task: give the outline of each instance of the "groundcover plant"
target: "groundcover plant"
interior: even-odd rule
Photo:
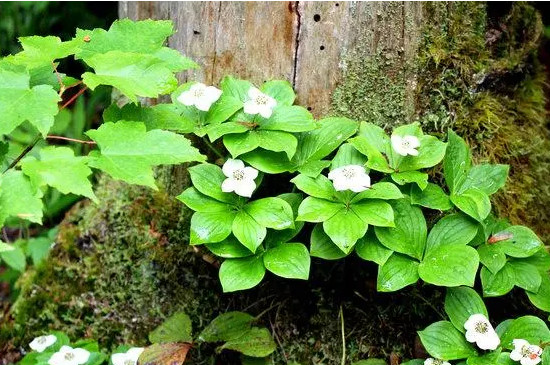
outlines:
[[[270,80],[259,86],[227,75],[218,86],[189,81],[179,86],[174,73],[198,66],[163,43],[174,32],[170,21],[116,21],[108,30],[78,30],[73,40],[63,41],[56,37],[21,37],[23,52],[0,59],[0,133],[5,136],[24,123],[34,126],[38,135],[33,143],[10,161],[0,178],[0,224],[17,218],[40,224],[43,217],[43,190],[47,186],[97,201],[89,178],[94,168],[124,182],[155,188],[154,166],[187,163],[192,185],[176,198],[194,212],[190,222],[189,244],[203,247],[223,260],[218,274],[225,293],[249,289],[261,283],[267,270],[283,278],[308,280],[311,257],[335,261],[354,253],[378,266],[378,292],[395,291],[421,280],[430,285],[448,287],[445,308],[450,321],[436,322],[418,334],[432,359],[412,360],[409,364],[443,364],[457,360],[472,364],[550,364],[550,332],[542,319],[527,316],[503,322],[494,329],[481,297],[471,288],[479,275],[484,297],[505,295],[516,286],[523,289],[531,302],[542,311],[550,312],[550,256],[537,236],[528,227],[512,225],[492,215],[490,196],[506,184],[508,166],[473,163],[467,143],[450,130],[445,141],[424,133],[417,122],[396,128],[389,135],[377,125],[336,117],[315,120],[308,110],[295,104],[295,94],[288,81]],[[183,362],[193,342],[188,316],[178,313],[149,336],[152,346],[146,349],[123,347],[109,360],[92,340],[79,340],[73,343],[61,333],[46,334],[34,340],[22,363],[59,365],[100,364],[108,360],[114,365],[174,361]],[[112,104],[104,113],[102,125],[85,133],[90,139],[68,141],[92,146],[90,154],[77,156],[70,147],[52,145],[36,148],[38,141],[56,142],[60,137],[49,134],[58,111],[71,104],[85,89],[95,90],[99,85],[112,86],[128,99],[125,105]],[[252,357],[266,357],[276,349],[268,330],[251,326],[255,318],[243,313],[228,313],[215,320],[195,341],[223,343],[219,348],[234,350]],[[89,69],[79,80],[58,71],[59,60],[71,56],[85,63]],[[16,266],[26,257],[11,244],[0,242],[0,255],[7,265]],[[172,101],[149,106],[140,100],[169,94]],[[80,88],[74,97],[58,106],[66,90]],[[1,142],[2,159],[12,155],[9,142]]]

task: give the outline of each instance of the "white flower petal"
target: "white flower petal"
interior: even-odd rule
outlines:
[[[48,364],[51,365],[64,365],[65,363],[65,357],[64,359],[65,354],[60,351],[53,354],[48,361]]]
[[[276,99],[272,98],[273,97],[268,96],[268,101],[267,105],[269,108],[273,110],[277,105],[277,103]]]
[[[238,182],[232,178],[226,178],[222,183],[221,188],[222,192],[227,192],[225,193],[233,192],[235,189]]]
[[[244,113],[254,115],[259,113],[260,109],[260,108],[253,100],[249,100],[244,103],[243,108]]]
[[[84,349],[80,348],[75,348],[72,352],[75,356],[73,360],[75,364],[83,364],[87,362],[90,356],[90,352]]]
[[[402,141],[403,143],[402,137],[401,137],[397,135],[392,135],[391,138],[391,144],[393,149],[400,155],[405,156],[407,155],[407,152],[404,148],[403,150]]]
[[[111,356],[111,360],[113,364],[114,365],[125,365],[125,361],[126,361],[128,356],[127,355],[126,353],[116,353]]]
[[[228,159],[224,164],[222,168],[222,171],[226,177],[233,177],[233,172],[237,170],[240,170],[245,168],[244,162],[242,160],[236,159]]]
[[[519,361],[521,360],[523,356],[519,351],[515,350],[513,350],[510,354],[510,358],[515,361]]]
[[[131,347],[126,353],[127,356],[131,359],[137,361],[140,355],[143,353],[144,349],[145,348],[139,347]]]
[[[245,180],[253,180],[257,178],[258,174],[258,170],[252,167],[246,166],[248,167],[244,167],[243,171]]]
[[[434,365],[435,359],[431,358],[427,358],[424,362],[424,365]]]
[[[465,337],[468,342],[472,343],[476,342],[478,337],[478,333],[472,330],[467,330],[465,334]]]
[[[337,168],[329,172],[328,177],[328,179],[333,180],[341,176],[342,170],[343,168],[341,167],[339,168]]]
[[[256,183],[252,180],[243,180],[234,185],[235,189],[234,190],[237,195],[250,198],[252,194],[256,187]]]
[[[523,365],[536,365],[538,364],[543,360],[539,357],[535,357],[537,358],[532,359],[528,357],[524,357],[520,360],[520,364]]]
[[[213,86],[209,86],[205,88],[204,95],[206,99],[212,103],[216,102],[220,97],[222,95],[222,91],[219,89]]]
[[[472,314],[464,324],[464,328],[467,330],[474,330],[477,322],[481,322],[486,323],[490,326],[490,324],[487,318],[482,314]]]
[[[267,106],[260,107],[259,109],[259,113],[262,117],[267,119],[267,118],[271,117],[273,111],[270,107],[266,105]]]
[[[189,90],[180,94],[177,99],[179,102],[187,106],[190,106],[194,104],[196,99],[192,92]]]
[[[204,97],[202,98],[198,98],[195,103],[194,103],[197,109],[207,112],[210,108],[213,102]]]
[[[263,94],[258,88],[254,87],[250,87],[250,88],[247,93],[249,98],[254,100],[255,99]]]
[[[521,351],[524,346],[528,346],[530,345],[529,342],[523,339],[514,339],[512,342],[515,349],[517,351],[521,352]]]
[[[349,188],[348,179],[338,177],[333,180],[333,187],[334,187],[336,191],[341,191],[348,190]]]
[[[499,346],[500,342],[500,340],[498,336],[495,331],[490,331],[490,332],[479,337],[478,338],[476,342],[477,346],[481,349],[486,350],[494,350]]]
[[[408,155],[417,156],[418,156],[418,151],[416,149],[412,148],[411,148],[407,150]]]
[[[420,142],[418,138],[416,136],[410,135],[408,135],[403,137],[403,142],[408,143],[411,148],[417,148],[420,146]]]

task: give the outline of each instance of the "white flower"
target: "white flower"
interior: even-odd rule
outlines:
[[[365,190],[369,188],[371,184],[370,177],[366,172],[364,167],[360,165],[346,165],[333,170],[328,174],[328,178],[333,181],[333,186],[337,191],[350,190],[357,193]]]
[[[437,359],[431,358],[429,358],[424,361],[424,365],[451,365],[449,362]]]
[[[411,135],[407,135],[402,137],[397,135],[391,135],[391,143],[394,150],[400,155],[405,156],[409,155],[416,156],[418,155],[418,151],[415,149],[420,146],[420,142],[417,137]]]
[[[223,174],[228,178],[223,181],[221,188],[223,192],[234,192],[238,195],[245,197],[251,197],[252,194],[256,187],[254,179],[258,176],[258,170],[251,167],[245,167],[243,161],[234,159],[228,159],[222,167]]]
[[[183,104],[187,106],[194,105],[198,109],[202,111],[208,111],[213,103],[217,101],[221,97],[222,91],[214,86],[207,86],[201,83],[196,83],[191,86],[187,91],[185,91],[178,96],[177,100]]]
[[[497,334],[488,320],[483,314],[472,314],[464,325],[466,332],[465,336],[467,340],[472,343],[476,343],[479,348],[485,350],[494,350],[500,345],[500,340]]]
[[[46,348],[51,346],[52,345],[57,341],[57,337],[53,335],[47,335],[43,336],[40,336],[35,338],[30,342],[29,347],[33,350],[39,352],[43,352]]]
[[[542,349],[538,346],[529,344],[529,342],[525,340],[521,339],[513,339],[514,350],[510,354],[510,358],[515,361],[519,361],[521,365],[535,365],[541,362]]]
[[[123,353],[117,353],[112,355],[111,358],[113,365],[136,365],[139,357],[144,350],[143,348],[132,347],[127,352]]]
[[[264,94],[258,89],[252,86],[248,91],[248,97],[251,98],[244,103],[244,112],[248,114],[259,114],[265,118],[269,118],[272,114],[273,110],[277,104],[276,100],[268,95]]]
[[[90,352],[84,349],[78,348],[73,349],[72,347],[68,346],[62,346],[60,350],[52,355],[48,362],[49,365],[78,365],[83,364],[87,362],[90,356]]]

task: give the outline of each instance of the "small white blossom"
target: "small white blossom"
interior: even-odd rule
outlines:
[[[113,365],[136,365],[139,357],[144,350],[143,348],[132,347],[127,352],[123,353],[117,353],[112,355],[111,358]]]
[[[207,86],[201,83],[196,83],[191,86],[187,91],[185,91],[178,96],[177,100],[186,106],[190,106],[194,105],[198,109],[202,111],[208,111],[213,103],[217,101],[220,97],[222,93],[221,90],[213,86]]]
[[[424,365],[451,365],[449,362],[442,360],[431,358],[429,358],[424,361]]]
[[[72,347],[68,346],[62,346],[60,350],[52,355],[48,362],[49,365],[79,365],[83,364],[87,362],[90,356],[90,352],[84,349],[78,348],[73,349]]]
[[[333,170],[328,174],[328,178],[333,181],[333,185],[336,191],[350,190],[357,193],[365,190],[369,188],[371,184],[371,180],[364,167],[360,165],[346,165]]]
[[[228,159],[222,167],[223,174],[228,178],[223,181],[221,188],[223,192],[234,192],[238,195],[245,197],[251,197],[252,194],[256,187],[254,179],[258,177],[258,170],[251,167],[245,167],[243,161],[235,159]]]
[[[393,148],[399,155],[406,156],[408,155],[417,156],[418,154],[417,148],[420,146],[420,142],[418,138],[411,135],[407,135],[402,137],[397,135],[391,135],[391,143]]]
[[[47,348],[54,344],[57,340],[57,337],[53,335],[46,335],[44,336],[40,336],[35,338],[29,343],[29,347],[33,350],[38,352],[42,352]]]
[[[541,362],[542,349],[538,346],[529,344],[529,342],[525,340],[521,339],[513,339],[514,350],[510,354],[510,358],[515,361],[519,361],[521,365],[535,365]]]
[[[264,94],[258,89],[252,86],[248,91],[248,95],[249,99],[244,104],[244,112],[251,115],[259,114],[265,118],[269,118],[272,114],[273,110],[277,104],[276,100],[268,95]]]
[[[486,317],[482,314],[472,314],[464,325],[466,332],[465,336],[467,341],[473,343],[475,342],[480,349],[485,350],[495,350],[499,346],[500,342],[498,335]]]

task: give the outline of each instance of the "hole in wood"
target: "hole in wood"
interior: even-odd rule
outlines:
[[[307,107],[307,110],[310,111],[312,110],[312,107]]]
[[[335,6],[338,7],[339,5],[339,3],[336,3]]]
[[[315,14],[313,18],[315,22],[319,22],[321,20],[321,16],[319,14]]]
[[[324,44],[323,46],[322,44],[320,47],[320,50],[324,50],[325,48]]]
[[[196,30],[193,30],[193,34],[197,35],[201,33],[200,32]]]

